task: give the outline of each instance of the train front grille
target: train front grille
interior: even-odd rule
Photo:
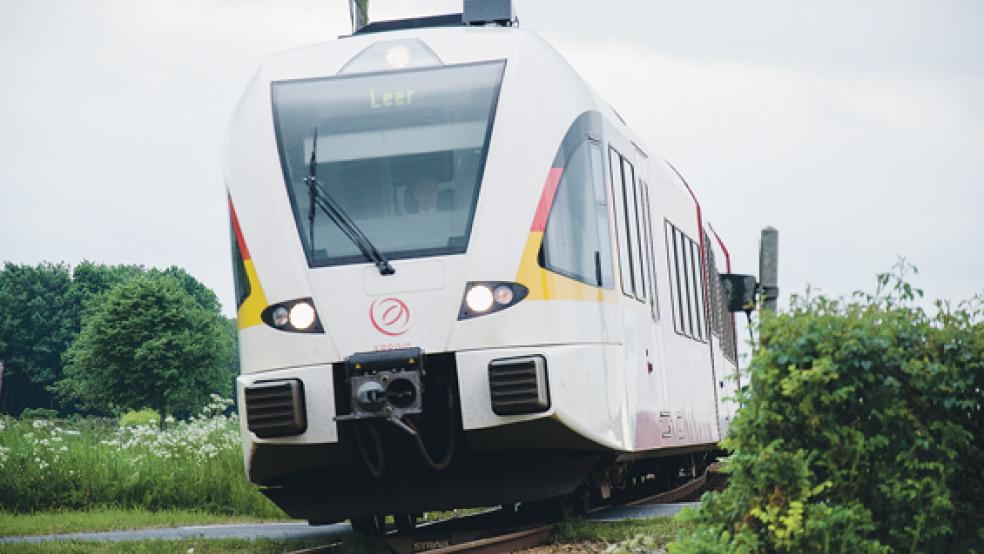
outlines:
[[[547,377],[546,361],[543,356],[526,356],[514,358],[492,360],[488,366],[492,409],[496,415],[510,415],[540,412],[549,409],[550,405]]]
[[[302,381],[296,379],[258,382],[245,388],[245,401],[247,424],[249,430],[260,438],[295,435],[305,432],[306,426],[305,405]]]

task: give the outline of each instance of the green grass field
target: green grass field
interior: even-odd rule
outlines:
[[[73,541],[49,542],[34,544],[20,543],[0,544],[0,552],[15,554],[171,554],[177,553],[208,554],[240,553],[281,554],[286,551],[317,547],[319,542],[305,541],[279,541],[263,539],[253,541],[236,539],[190,539],[188,540],[156,540],[109,542]]]
[[[139,509],[127,510],[115,508],[106,508],[87,511],[67,511],[41,512],[29,514],[17,514],[0,512],[0,535],[5,537],[103,531],[110,531],[194,525],[249,523],[276,521],[276,519],[241,515],[219,515],[198,511],[176,510],[167,510],[155,512]]]
[[[163,433],[150,425],[117,427],[112,421],[88,419],[69,421],[0,419],[0,511],[8,513],[28,513],[57,510],[140,509],[148,511],[188,510],[220,515],[236,515],[277,519],[285,516],[244,477],[236,416],[227,417],[221,413],[228,401],[219,399],[193,420],[173,423]]]

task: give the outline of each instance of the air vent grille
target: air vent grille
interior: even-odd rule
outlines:
[[[510,415],[540,412],[549,409],[550,403],[547,382],[546,360],[541,356],[527,356],[515,358],[492,360],[489,365],[489,378],[492,410],[498,415]]]
[[[296,435],[305,432],[306,426],[303,386],[302,381],[295,379],[275,381],[259,382],[245,388],[246,417],[248,429],[259,437],[264,438],[281,436]]]

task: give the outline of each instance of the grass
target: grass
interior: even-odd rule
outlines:
[[[567,544],[576,543],[605,543],[611,545],[611,553],[650,552],[654,549],[665,545],[678,537],[681,532],[690,528],[691,524],[681,522],[679,518],[659,517],[658,518],[627,520],[612,522],[589,521],[581,519],[570,519],[561,524],[552,538],[553,543]]]
[[[195,510],[222,515],[242,515],[278,519],[285,515],[244,476],[237,418],[221,415],[228,402],[218,399],[199,416],[189,421],[175,422],[164,433],[145,425],[119,427],[112,421],[85,419],[70,421],[0,418],[0,511],[15,513],[66,510],[88,510],[95,506],[155,511],[168,510]]]
[[[25,554],[169,554],[192,552],[194,554],[233,553],[260,553],[281,554],[286,551],[310,548],[321,545],[323,541],[307,540],[289,541],[265,539],[252,540],[234,539],[183,539],[181,540],[152,540],[111,542],[67,541],[36,543],[0,543],[0,553]]]
[[[179,510],[151,511],[136,509],[105,508],[86,511],[59,511],[28,514],[16,514],[0,511],[0,536],[18,536],[125,530],[160,527],[175,527],[189,525],[198,525],[263,522],[275,519],[245,515],[221,515],[195,511]]]

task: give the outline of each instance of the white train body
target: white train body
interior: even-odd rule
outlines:
[[[513,27],[450,26],[361,34],[269,57],[248,87],[229,127],[225,168],[237,254],[241,369],[238,397],[247,474],[292,515],[317,520],[526,500],[567,491],[598,463],[714,448],[731,417],[735,367],[734,323],[722,306],[714,261],[728,256],[701,217],[697,201],[673,167],[645,148],[614,111],[598,97],[559,54],[533,33]],[[428,363],[449,373],[458,435],[455,457],[446,470],[405,471],[388,478],[367,475],[342,427],[360,424],[335,421],[352,407],[339,406],[346,359],[360,353],[419,347]],[[529,356],[543,361],[529,413],[495,413],[490,385],[490,363]],[[346,239],[323,211],[312,213],[307,178],[317,126],[316,177],[388,258],[396,272],[385,276]],[[261,437],[252,430],[248,388],[300,382],[290,399],[295,430]],[[482,479],[484,468],[470,472],[470,460],[505,460],[512,476],[529,466],[529,481],[559,479],[555,487],[502,486],[490,475],[486,490],[472,493],[463,480]],[[313,332],[290,332],[270,322],[272,306],[305,298],[317,311]],[[476,315],[465,302],[466,289],[480,283],[505,283],[518,299]],[[415,489],[401,479],[456,487],[460,494],[432,501],[408,500]],[[410,213],[419,189],[446,202],[441,211]],[[341,481],[360,482],[362,504],[352,502]],[[577,468],[576,475],[544,470],[552,463]],[[396,441],[402,432],[394,425],[382,441]],[[313,475],[326,479],[322,489],[310,484]]]

